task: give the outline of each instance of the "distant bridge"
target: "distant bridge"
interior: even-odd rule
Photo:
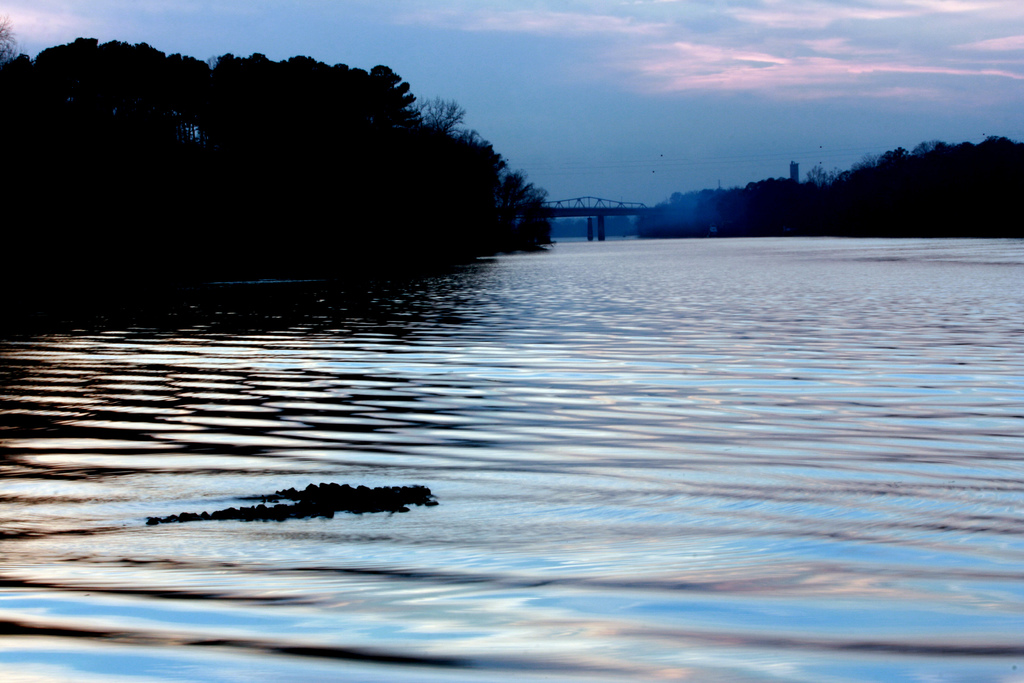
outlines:
[[[593,218],[597,217],[597,239],[601,241],[605,240],[605,216],[640,216],[646,214],[650,209],[642,203],[617,201],[588,196],[564,200],[554,201],[544,203],[544,207],[552,218],[588,217],[587,235],[589,240],[593,240],[594,235],[593,226]]]

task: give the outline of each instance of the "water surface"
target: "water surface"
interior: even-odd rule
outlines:
[[[226,286],[174,309],[95,319],[7,337],[0,344],[0,672],[2,680],[150,681],[347,680],[374,681],[1024,681],[1024,241],[791,239],[568,243],[547,253],[491,258],[446,275],[346,292],[322,283]],[[324,481],[370,485],[426,484],[441,504],[408,512],[252,523],[229,521],[145,526],[146,517],[253,504],[247,497]]]

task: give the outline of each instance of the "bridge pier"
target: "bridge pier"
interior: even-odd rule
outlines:
[[[597,217],[597,241],[606,241],[605,216],[643,216],[648,214],[651,210],[641,203],[630,203],[590,197],[580,197],[575,199],[546,202],[543,206],[549,218],[587,218],[587,241],[594,241],[594,218]]]

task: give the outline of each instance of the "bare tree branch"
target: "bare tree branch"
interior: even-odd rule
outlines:
[[[419,112],[421,119],[421,125],[425,128],[446,135],[454,135],[463,122],[467,111],[454,100],[443,100],[439,96],[422,103],[419,107]]]
[[[13,24],[8,15],[0,15],[0,65],[5,64],[17,58],[19,54],[19,48],[16,41],[13,29]]]

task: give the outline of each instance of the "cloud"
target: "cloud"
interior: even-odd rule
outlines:
[[[578,80],[624,91],[666,94],[700,91],[760,92],[779,98],[832,97],[836,92],[888,98],[919,89],[921,77],[929,77],[928,92],[941,99],[942,79],[1017,82],[1024,78],[1024,61],[1017,53],[1024,51],[1024,3],[1007,0],[575,0],[407,0],[401,3],[381,3],[377,0],[347,0],[344,7],[312,0],[264,0],[258,3],[221,0],[7,0],[20,38],[44,44],[88,34],[103,38],[154,38],[203,32],[206,24],[234,27],[224,35],[265,31],[289,11],[304,19],[291,32],[305,41],[310,27],[351,21],[358,6],[361,18],[376,26],[408,25],[446,42],[453,39],[449,32],[504,34],[506,48],[535,35],[559,46],[538,66]],[[204,44],[249,45],[219,34]],[[1021,98],[1020,88],[1005,88],[1004,98]],[[964,90],[963,83],[948,83],[951,92]]]
[[[502,2],[432,5],[404,16],[403,21],[465,31],[517,33],[563,38],[578,43],[591,60],[574,68],[602,82],[613,78],[620,88],[665,93],[701,90],[763,92],[779,97],[823,97],[846,91],[882,97],[897,97],[909,90],[919,92],[919,76],[1024,80],[1024,68],[981,58],[985,53],[1024,49],[1024,4],[989,0],[751,0],[741,3],[721,3],[710,0],[631,0],[618,3],[578,0],[570,5],[539,0],[528,10],[510,9]],[[962,45],[953,44],[951,36],[977,35],[980,40]],[[603,36],[599,46],[588,46],[579,41],[593,35]],[[1004,37],[1012,25],[1017,24],[1021,35]],[[930,84],[929,92],[941,97],[941,87]],[[907,82],[893,85],[892,78],[903,78]]]
[[[193,20],[199,16],[207,20],[222,15],[237,16],[241,13],[251,14],[257,11],[242,4],[228,0],[91,0],[87,3],[74,0],[7,0],[0,13],[10,15],[18,38],[38,50],[81,37],[95,37],[102,40],[131,40],[135,34],[156,34],[152,26],[171,25],[184,19]]]
[[[600,34],[626,36],[651,36],[661,34],[669,27],[665,24],[641,21],[633,17],[608,15],[537,10],[483,10],[460,11],[452,9],[429,9],[402,15],[402,23],[425,24],[467,31],[491,31],[567,37]]]
[[[956,46],[961,49],[985,51],[1015,51],[1024,50],[1024,35],[1018,35],[999,38],[995,38]]]
[[[839,95],[898,99],[915,92],[915,97],[940,100],[962,90],[965,82],[1024,81],[1024,64],[986,58],[985,53],[1024,49],[1024,4],[965,0],[761,0],[724,9],[737,21],[732,27],[708,36],[687,31],[684,23],[675,26],[675,39],[646,42],[645,49],[623,57],[622,70],[639,75],[642,89],[659,92],[729,91],[758,92],[777,98],[809,99],[834,97]],[[995,35],[966,45],[956,45],[952,37]],[[1007,88],[1004,97],[1020,99],[1020,87]],[[1015,26],[1021,33],[1005,36]],[[921,84],[921,78],[928,78],[927,88]]]
[[[1024,73],[986,66],[974,67],[934,63],[915,64],[900,60],[898,55],[848,59],[831,55],[785,57],[767,52],[725,49],[709,45],[680,42],[662,48],[659,55],[637,60],[631,67],[644,78],[647,89],[663,92],[723,91],[759,92],[782,98],[815,99],[847,95],[882,97],[903,97],[908,90],[921,92],[915,77],[924,76],[967,78],[994,78],[1024,81]],[[927,89],[931,97],[942,97],[942,90],[932,85]],[[907,80],[903,86],[892,86],[891,76],[903,77]]]
[[[1004,13],[1007,9],[1004,5],[1013,4],[988,1],[954,0],[863,0],[859,1],[809,0],[763,0],[728,10],[733,16],[742,21],[762,27],[778,29],[822,29],[839,23],[862,22],[877,22],[914,19],[934,15],[985,13]],[[1009,14],[1019,16],[1021,12],[1009,7]]]
[[[16,4],[0,11],[0,14],[8,15],[13,24],[16,36],[20,40],[32,43],[46,43],[57,37],[61,38],[76,31],[85,32],[96,27],[97,23],[82,18],[71,10],[56,3],[41,3],[35,6]]]
[[[814,2],[812,3],[796,3],[784,6],[774,6],[774,2],[760,7],[738,8],[728,12],[735,18],[745,23],[768,29],[797,29],[802,30],[823,29],[839,22],[852,20],[873,21],[896,19],[913,15],[904,9],[876,7],[836,6],[826,3]]]

